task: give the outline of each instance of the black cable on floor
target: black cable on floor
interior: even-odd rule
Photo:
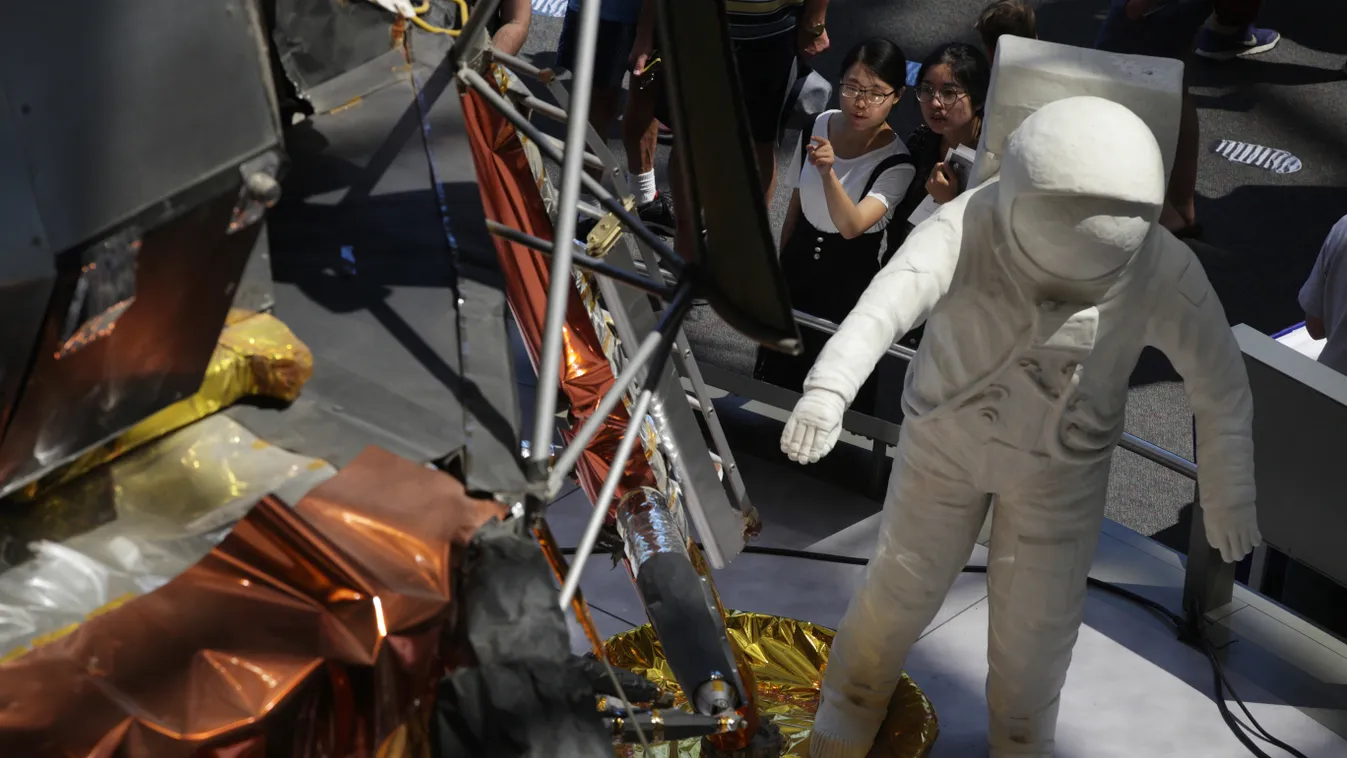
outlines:
[[[1179,640],[1195,647],[1206,656],[1213,672],[1213,694],[1219,712],[1226,725],[1241,743],[1257,758],[1273,758],[1255,744],[1248,732],[1253,731],[1255,736],[1297,758],[1307,758],[1304,754],[1270,734],[1255,718],[1230,683],[1211,643],[1203,629],[1156,601],[1119,586],[1088,576],[1087,581],[1089,586],[1117,595],[1151,611],[1174,626]],[[752,545],[746,545],[742,551],[746,554],[756,554],[859,566],[869,565],[868,559],[813,551]],[[1226,692],[1236,702],[1251,726],[1247,727],[1239,721],[1231,711],[1225,697]],[[968,565],[961,570],[966,573],[987,573],[987,566]],[[574,554],[574,548],[563,548],[563,554]]]
[[[590,602],[585,602],[592,610],[597,611],[616,620],[626,624],[633,628],[641,625],[640,624],[631,620],[627,619]]]

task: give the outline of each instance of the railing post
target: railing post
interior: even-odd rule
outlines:
[[[1225,562],[1217,549],[1211,547],[1206,538],[1203,513],[1200,504],[1200,487],[1195,487],[1195,492],[1188,547],[1183,599],[1184,612],[1190,622],[1198,621],[1200,616],[1232,602],[1235,571],[1235,564]]]
[[[1206,536],[1200,486],[1195,485],[1191,525],[1188,544],[1183,601],[1184,614],[1190,624],[1198,624],[1202,616],[1228,604],[1232,601],[1236,566],[1232,563],[1226,563],[1218,551],[1210,546]],[[1200,461],[1196,461],[1197,441],[1195,425],[1193,431],[1193,446],[1195,462],[1200,466]]]

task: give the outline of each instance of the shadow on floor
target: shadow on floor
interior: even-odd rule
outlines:
[[[1303,313],[1297,301],[1298,293],[1331,227],[1347,212],[1347,187],[1243,185],[1221,198],[1198,197],[1198,218],[1251,219],[1235,228],[1208,226],[1205,241],[1211,245],[1198,253],[1232,320],[1244,322],[1264,333],[1273,333],[1303,320]]]
[[[1347,55],[1347,5],[1340,2],[1325,2],[1321,0],[1278,0],[1277,2],[1263,3],[1258,20],[1259,25],[1276,29],[1286,38],[1301,46],[1324,53],[1340,55]]]

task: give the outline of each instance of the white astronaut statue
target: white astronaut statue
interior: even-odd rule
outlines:
[[[1143,121],[1122,105],[1096,97],[1073,97],[1047,104],[1025,119],[1007,143],[998,176],[960,196],[914,230],[892,261],[879,273],[814,365],[782,438],[782,449],[795,461],[813,463],[833,449],[844,410],[892,341],[926,318],[926,333],[905,377],[902,400],[905,416],[876,549],[865,580],[841,624],[826,672],[811,748],[813,758],[865,758],[883,719],[909,649],[936,614],[948,589],[967,560],[995,495],[988,573],[990,615],[988,697],[990,755],[1051,756],[1060,694],[1083,615],[1087,577],[1101,526],[1112,450],[1122,434],[1128,379],[1145,345],[1162,349],[1182,376],[1196,422],[1200,493],[1207,538],[1227,562],[1238,560],[1259,544],[1253,472],[1252,401],[1241,354],[1205,272],[1188,248],[1157,224],[1166,184],[1158,142]]]

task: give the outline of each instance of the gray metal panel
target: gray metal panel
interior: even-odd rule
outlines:
[[[1347,498],[1340,477],[1343,455],[1342,430],[1347,429],[1347,377],[1242,324],[1233,330],[1244,354],[1254,400],[1255,465],[1259,507],[1259,526],[1268,544],[1341,584],[1347,584],[1347,551],[1343,550],[1342,535],[1347,534]]]
[[[269,237],[264,227],[258,238],[247,264],[234,299],[233,308],[254,312],[270,312],[275,304],[275,294],[271,268]]]
[[[425,121],[407,70],[393,82],[364,96],[357,105],[313,117],[290,132],[292,169],[285,182],[286,193],[269,218],[277,313],[316,354],[315,376],[299,401],[283,412],[236,409],[235,418],[274,442],[340,463],[371,443],[420,462],[465,455],[464,479],[473,492],[518,493],[527,485],[518,460],[519,411],[496,254],[484,223],[478,186],[456,92],[447,88],[439,98],[427,96]],[[416,37],[418,83],[434,90],[448,77],[433,82],[428,62],[442,60],[447,41]],[[368,71],[352,71],[330,82],[334,88],[348,86],[346,79],[364,81]],[[446,208],[455,248],[447,238],[440,199]]]
[[[427,155],[433,162],[429,179],[436,182],[450,236],[457,280],[459,330],[466,450],[463,474],[469,493],[523,494],[528,481],[521,466],[520,445],[521,414],[506,316],[508,308],[499,260],[492,236],[487,232],[475,164],[457,91],[446,72],[435,75],[448,50],[447,37],[412,32],[413,76],[425,107],[423,119]]]
[[[32,192],[30,176],[11,120],[2,116],[10,111],[5,89],[0,88],[0,196],[3,200],[0,204],[0,438],[2,438],[12,403],[31,355],[55,279],[54,264]]]
[[[74,0],[65,3],[9,2],[0,5],[0,75],[10,100],[0,119],[13,120],[52,250],[63,250],[95,237],[99,232],[278,142],[272,96],[248,0],[108,2],[104,0]]]

